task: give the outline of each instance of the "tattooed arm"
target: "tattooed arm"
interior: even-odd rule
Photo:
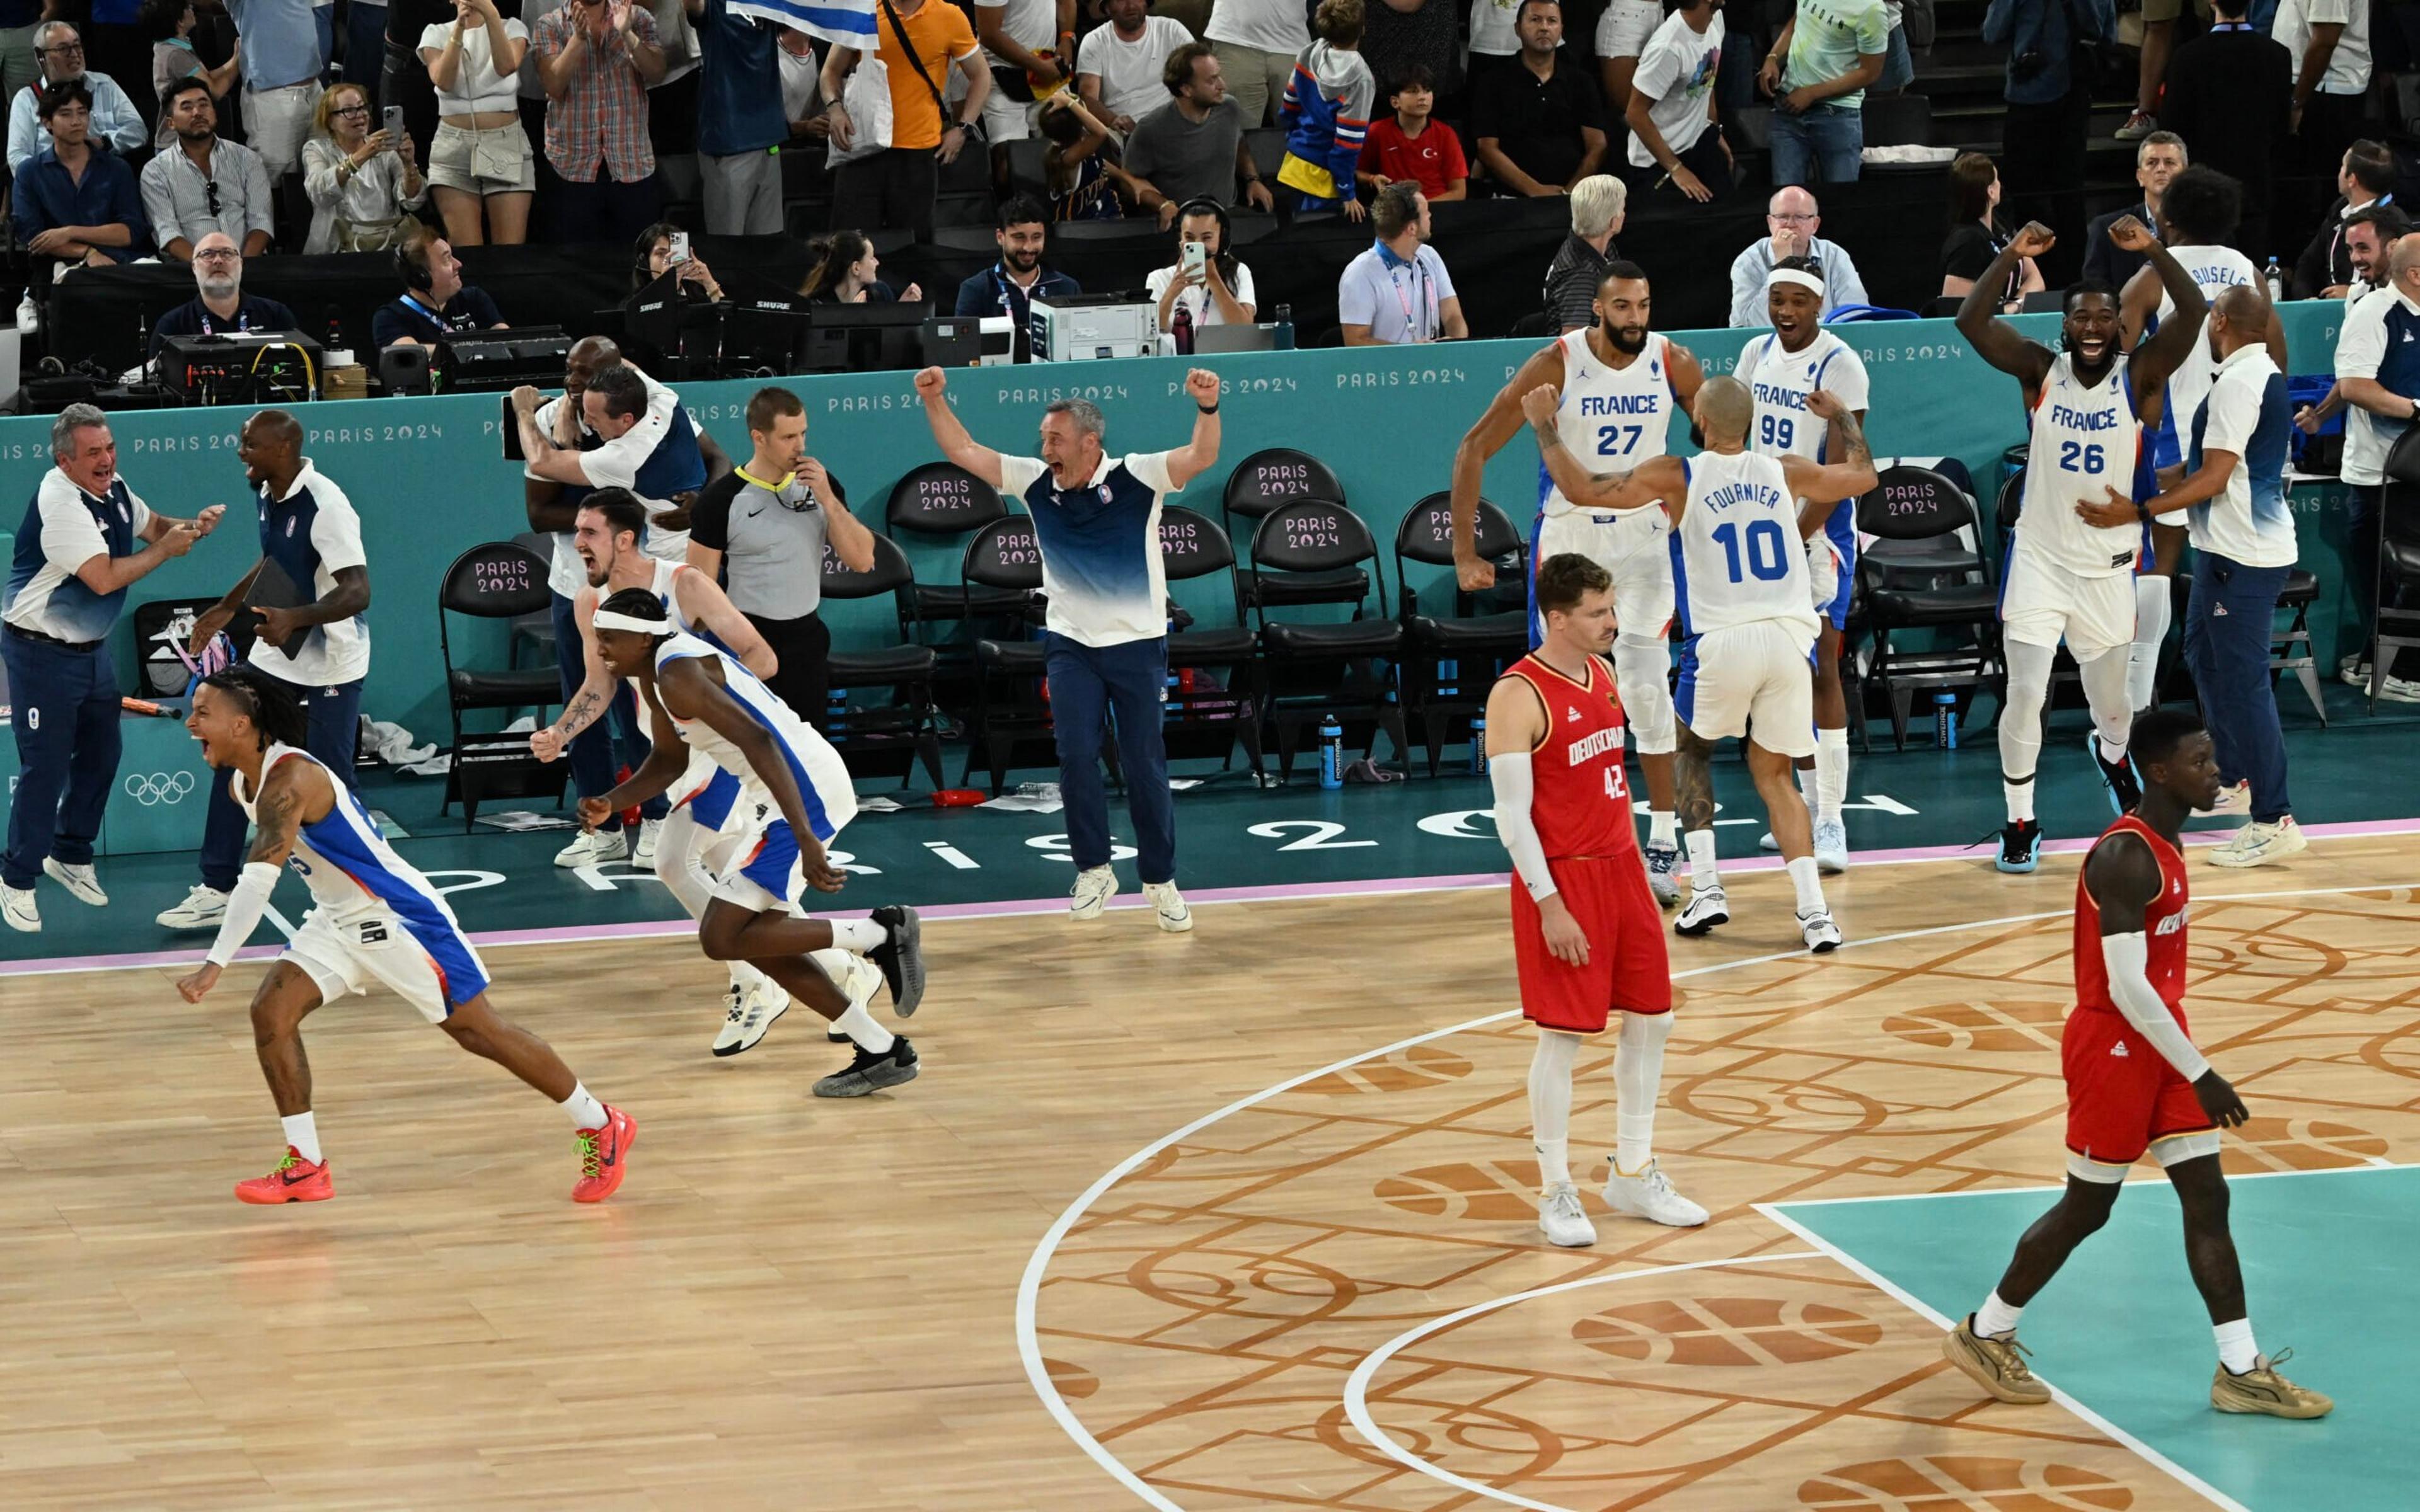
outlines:
[[[326,816],[334,801],[334,789],[325,771],[313,761],[285,761],[262,773],[259,795],[255,804],[256,836],[239,882],[229,897],[220,930],[202,965],[177,982],[178,992],[190,1003],[199,1003],[216,983],[223,968],[248,941],[266,911],[280,871],[290,856],[302,825]]]
[[[1715,810],[1711,778],[1712,743],[1696,735],[1684,723],[1677,726],[1674,777],[1679,828],[1684,833],[1711,829]]]
[[[1837,447],[1843,460],[1824,466],[1794,455],[1780,458],[1792,494],[1809,501],[1801,516],[1802,534],[1812,534],[1837,501],[1858,497],[1873,488],[1878,481],[1869,442],[1855,414],[1829,393],[1818,389],[1807,396],[1807,411],[1828,424],[1827,444]]]
[[[614,697],[613,680],[598,654],[593,623],[597,600],[596,590],[583,588],[574,600],[575,619],[582,640],[584,666],[583,683],[566,701],[563,715],[550,726],[533,732],[530,742],[533,754],[542,762],[551,762],[561,756],[571,741],[604,714]]]

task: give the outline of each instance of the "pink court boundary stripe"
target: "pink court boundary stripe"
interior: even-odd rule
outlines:
[[[1267,903],[1326,898],[1480,889],[1505,886],[1509,872],[1453,874],[1201,889],[1187,896],[1192,903]],[[693,935],[695,926],[685,918],[478,933],[470,935],[475,947],[494,948]],[[197,949],[56,957],[0,962],[0,978],[91,970],[116,970],[194,965]],[[1066,907],[1064,897],[938,905],[918,910],[923,919],[938,920],[1057,914]],[[1970,846],[1944,845],[1854,852],[1852,863],[1862,866],[1915,864],[1963,858],[1981,863],[1992,858],[1987,842]],[[2420,833],[2420,818],[2385,821],[2356,821],[2304,826],[2311,839],[2365,838]],[[1776,855],[1724,861],[1726,873],[1778,871],[1785,865]],[[2095,839],[2080,837],[2045,842],[2047,854],[2072,854],[2087,850]],[[250,946],[237,954],[238,961],[271,961],[282,952],[280,945]],[[2223,843],[2229,830],[2187,831],[2189,846]],[[1139,910],[1150,904],[1137,896],[1111,905],[1112,910]],[[818,916],[849,918],[867,917],[861,909]]]

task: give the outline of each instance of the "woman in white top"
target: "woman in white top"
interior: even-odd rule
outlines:
[[[304,189],[315,211],[303,252],[309,254],[385,250],[398,244],[419,224],[413,213],[425,201],[427,193],[408,133],[398,138],[370,128],[370,96],[361,85],[341,84],[324,92],[317,106],[314,131],[302,148]]]
[[[1183,207],[1178,223],[1179,260],[1175,265],[1154,270],[1147,277],[1147,292],[1157,301],[1159,329],[1171,331],[1176,310],[1185,309],[1192,326],[1253,323],[1257,310],[1251,272],[1228,249],[1229,224],[1226,211],[1213,201],[1199,200]],[[1200,265],[1191,267],[1187,245],[1201,244]]]
[[[422,34],[418,49],[438,94],[440,123],[432,143],[429,178],[451,246],[523,243],[535,180],[534,154],[520,115],[517,72],[528,49],[528,32],[522,21],[502,19],[494,0],[455,0],[457,14],[453,23],[429,25]]]

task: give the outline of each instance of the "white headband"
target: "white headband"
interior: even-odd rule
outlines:
[[[612,630],[653,636],[662,636],[672,633],[672,627],[668,621],[645,620],[601,609],[594,613],[592,621],[593,627],[598,630]]]
[[[1824,284],[1819,277],[1800,270],[1776,268],[1769,272],[1766,285],[1768,290],[1777,285],[1794,285],[1806,288],[1821,299],[1825,291]]]

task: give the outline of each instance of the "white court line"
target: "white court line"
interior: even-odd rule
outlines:
[[[2217,1506],[2227,1512],[2250,1512],[2245,1506],[2036,1373],[2059,1405]],[[1776,1204],[1754,1203],[1755,1211],[1806,1241],[1816,1245],[1840,1264],[1947,1333],[1957,1325],[1957,1320],[1945,1316],[1817,1233],[1776,1211]]]
[[[1365,1357],[1349,1377],[1343,1392],[1343,1406],[1357,1433],[1390,1458],[1419,1473],[1457,1489],[1534,1512],[1571,1512],[1556,1504],[1535,1501],[1465,1477],[1426,1462],[1401,1445],[1381,1428],[1367,1407],[1366,1393],[1374,1376],[1396,1353],[1429,1336],[1474,1318],[1527,1301],[1584,1288],[1698,1270],[1827,1257],[1829,1251],[1821,1249],[1670,1264],[1588,1277],[1485,1301],[1419,1325],[1393,1338]]]
[[[1094,1181],[1064,1209],[1038,1242],[1021,1277],[1016,1305],[1016,1342],[1029,1381],[1043,1405],[1072,1441],[1107,1473],[1157,1512],[1185,1512],[1182,1506],[1144,1481],[1113,1455],[1082,1425],[1050,1378],[1039,1346],[1037,1319],[1039,1288],[1055,1253],[1072,1228],[1108,1190],[1170,1148],[1214,1123],[1320,1078],[1404,1049],[1520,1016],[1514,1008],[1419,1034],[1343,1058],[1234,1101],[1192,1121],[1134,1152]],[[1845,942],[1843,949],[2072,916],[2071,907],[1928,927]],[[2200,901],[2207,903],[2420,888],[2420,883],[2406,882],[2267,890],[2250,893],[2211,895]],[[1802,948],[1675,972],[1674,981],[1806,955]],[[2146,1449],[2152,1463],[2174,1470]]]

